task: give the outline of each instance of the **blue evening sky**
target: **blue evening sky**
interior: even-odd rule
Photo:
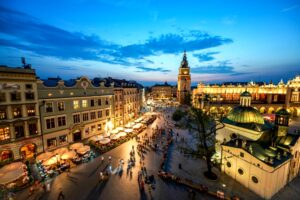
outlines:
[[[246,81],[268,81],[278,82],[281,78],[285,81],[300,73],[300,0],[188,0],[182,1],[164,0],[27,0],[0,0],[0,65],[21,66],[20,57],[26,57],[26,61],[32,64],[41,78],[59,76],[65,79],[78,77],[84,75],[90,77],[98,76],[103,77],[108,76],[136,80],[146,85],[166,81],[173,83],[177,82],[177,75],[183,51],[186,50],[191,71],[193,85],[199,82]]]

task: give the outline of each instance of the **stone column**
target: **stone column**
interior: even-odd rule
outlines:
[[[30,137],[29,129],[28,122],[29,121],[24,121],[24,125],[25,137],[26,138]]]
[[[12,123],[10,123],[9,126],[10,131],[10,135],[11,141],[15,141],[15,132],[14,127]]]
[[[272,94],[267,94],[267,103],[270,104],[272,103]]]
[[[7,108],[7,118],[9,119],[13,119],[13,116],[12,109],[11,105],[8,105]]]

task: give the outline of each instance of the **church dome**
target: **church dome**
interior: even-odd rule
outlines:
[[[243,94],[242,92],[240,96],[243,97],[251,97],[251,95],[248,91],[244,91]]]
[[[251,123],[260,124],[264,124],[264,120],[262,116],[259,112],[259,111],[252,107],[238,106],[236,107],[230,111],[227,117],[230,120],[237,123]]]

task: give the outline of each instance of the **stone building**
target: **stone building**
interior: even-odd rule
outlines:
[[[177,95],[177,99],[180,104],[184,103],[188,95],[190,95],[191,91],[191,79],[190,70],[187,59],[185,50],[184,52],[183,59],[180,66],[179,71],[178,78]]]
[[[155,100],[170,99],[174,97],[172,91],[173,93],[173,87],[171,85],[166,82],[163,84],[155,84],[155,85],[151,87],[151,97]]]
[[[290,115],[287,110],[283,108],[276,112],[275,121],[274,125],[265,121],[259,111],[251,106],[251,101],[252,95],[247,91],[240,94],[240,105],[232,109],[223,121],[226,131],[217,132],[217,140],[221,140],[221,168],[223,172],[239,182],[263,198],[269,199],[289,182],[295,178],[299,173],[300,159],[299,160],[300,144],[299,135],[288,133],[289,119]]]
[[[286,84],[281,80],[278,84],[268,83],[270,84],[262,83],[257,83],[253,82],[245,83],[224,83],[219,85],[215,84],[211,85],[206,85],[202,83],[199,83],[196,89],[193,90],[192,95],[193,106],[200,108],[204,108],[204,106],[209,105],[209,108],[207,107],[204,109],[210,109],[210,113],[227,113],[236,105],[238,105],[241,93],[247,90],[247,91],[251,93],[252,103],[253,107],[257,109],[260,113],[273,114],[285,106],[289,113],[293,116],[300,116],[300,76],[297,76],[293,79],[288,81]],[[209,104],[203,104],[203,99],[209,97]]]
[[[81,78],[65,81],[58,78],[50,78],[44,81],[40,80],[37,82],[38,90],[38,94],[43,135],[43,139],[45,150],[49,150],[82,140],[98,134],[105,134],[113,128],[114,120],[114,108],[113,104],[114,98],[114,83],[107,84],[103,81],[91,80],[86,77],[79,77]]]
[[[36,78],[36,74],[34,69],[27,65],[23,68],[12,68],[4,66],[0,66],[0,162],[6,162],[15,159],[29,159],[35,156],[34,155],[43,151],[43,147],[41,139],[41,132],[39,116],[39,109],[37,89]]]

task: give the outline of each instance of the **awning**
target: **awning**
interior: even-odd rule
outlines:
[[[104,138],[101,140],[100,141],[101,144],[106,144],[110,142],[110,139],[108,138]]]
[[[71,151],[65,152],[61,157],[61,159],[65,159],[63,160],[70,159],[74,159],[72,158],[76,157],[76,152],[72,150]]]
[[[0,169],[0,184],[4,184],[4,185],[12,182],[23,176],[24,176],[24,164],[21,162],[15,162],[4,166],[1,168]]]
[[[86,145],[77,150],[78,153],[82,155],[90,151],[90,146]]]
[[[61,155],[65,153],[66,152],[68,152],[68,149],[64,147],[62,148],[60,148],[53,151],[53,154],[57,154]]]
[[[126,135],[126,133],[124,132],[120,132],[119,134],[118,132],[119,137],[125,137]],[[127,130],[126,128],[125,132],[126,130]]]
[[[120,131],[116,129],[115,129],[109,132],[112,134],[116,134]]]
[[[54,155],[53,152],[44,152],[46,153],[41,153],[43,154],[38,155],[36,159],[40,161],[43,161],[48,159]]]
[[[69,146],[71,147],[68,147],[72,150],[76,150],[84,146],[83,143],[75,143]]]
[[[126,134],[127,133],[129,133],[133,132],[133,129],[125,129]]]

